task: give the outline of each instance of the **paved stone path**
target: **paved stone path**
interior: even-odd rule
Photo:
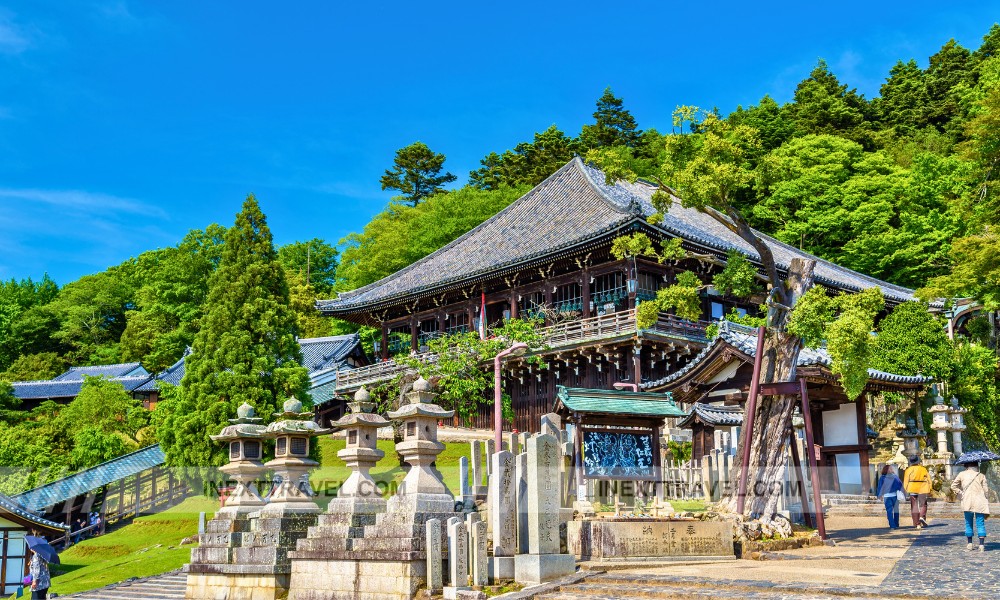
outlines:
[[[987,520],[987,537],[986,552],[965,550],[967,542],[964,536],[964,521],[953,519],[936,520],[914,537],[914,542],[883,582],[879,589],[894,590],[908,590],[925,594],[929,597],[936,597],[947,594],[973,598],[1000,599],[1000,524],[996,517]],[[978,547],[978,538],[973,540]]]
[[[186,575],[178,570],[158,576],[119,583],[108,587],[72,595],[65,597],[79,600],[183,600],[185,591]],[[58,585],[52,590],[58,593]]]

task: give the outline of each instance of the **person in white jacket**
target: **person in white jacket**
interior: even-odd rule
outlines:
[[[978,551],[985,551],[985,542],[986,534],[985,521],[990,513],[990,508],[988,496],[988,485],[985,475],[980,472],[978,464],[966,464],[964,471],[958,475],[952,483],[950,488],[960,497],[965,519],[965,531],[968,543],[967,550],[974,550],[973,538],[974,532],[979,539]]]

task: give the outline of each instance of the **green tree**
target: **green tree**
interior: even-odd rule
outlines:
[[[756,106],[752,105],[746,109],[741,106],[727,116],[727,121],[734,126],[748,126],[758,131],[762,147],[766,152],[779,147],[793,136],[795,132],[795,124],[781,108],[769,95],[765,95]]]
[[[78,395],[67,405],[59,410],[55,426],[66,432],[74,432],[83,427],[93,428],[107,434],[118,435],[132,451],[138,447],[143,436],[143,431],[149,424],[149,412],[143,406],[141,401],[131,396],[118,382],[100,377],[85,377],[85,381]]]
[[[414,208],[394,201],[366,225],[361,233],[350,234],[340,242],[343,249],[338,272],[345,289],[353,289],[378,281],[449,243],[502,210],[528,190],[524,187],[516,188],[503,187],[494,191],[479,190],[471,187],[436,195]]]
[[[279,247],[278,252],[278,259],[285,268],[287,273],[296,273],[320,295],[327,296],[333,292],[337,281],[338,250],[321,239],[314,238],[305,242],[295,242]]]
[[[296,319],[297,336],[304,338],[322,337],[332,334],[332,324],[331,320],[320,315],[315,306],[317,295],[312,286],[308,285],[304,278],[304,273],[286,271],[286,277],[289,287],[289,308],[294,312]]]
[[[73,468],[80,470],[92,467],[124,455],[133,450],[120,435],[106,432],[96,427],[85,427],[74,434],[74,446],[70,456]]]
[[[269,228],[254,196],[249,195],[233,226],[227,231],[220,263],[210,279],[205,313],[187,361],[182,395],[172,404],[157,433],[170,465],[199,467],[221,465],[227,454],[209,439],[234,417],[238,406],[245,402],[255,407],[258,414],[269,415],[277,411],[285,399],[294,396],[307,401],[308,373],[301,365],[302,355],[295,338],[296,324],[295,314],[289,307],[289,291],[283,268],[278,260]]]
[[[120,338],[123,360],[139,360],[150,372],[160,372],[176,362],[191,344],[199,328],[208,291],[208,282],[221,258],[226,229],[214,224],[202,230],[191,230],[176,247],[144,253],[131,262],[139,283],[136,295],[136,306],[126,313],[126,326]]]
[[[397,151],[392,168],[386,170],[380,181],[383,190],[392,189],[401,192],[402,200],[416,206],[427,198],[444,191],[443,185],[454,181],[458,178],[449,172],[441,173],[445,159],[445,155],[433,152],[426,144],[418,141]]]
[[[941,131],[951,133],[957,140],[961,135],[966,114],[962,106],[961,95],[974,84],[973,64],[970,51],[951,39],[939,51],[930,57],[925,76],[927,95],[923,119],[927,124]]]
[[[920,374],[932,377],[938,381],[946,381],[950,377],[955,356],[952,344],[948,338],[941,320],[930,313],[927,305],[920,302],[907,302],[898,306],[878,324],[878,334],[872,341],[871,367],[888,372],[905,375],[915,375]]]
[[[820,60],[808,78],[799,83],[794,94],[794,101],[785,107],[791,119],[795,124],[797,135],[822,134],[840,134],[868,145],[868,131],[863,126],[871,110],[867,101],[853,89],[849,90],[847,85],[841,84],[837,77],[830,71],[825,61]]]
[[[642,139],[642,131],[638,129],[635,119],[628,110],[624,108],[623,100],[615,96],[608,86],[596,103],[597,110],[592,114],[595,120],[594,124],[583,126],[580,136],[580,141],[583,147],[591,149],[615,146],[637,147]]]
[[[899,60],[892,68],[889,76],[880,89],[880,96],[873,101],[873,109],[883,125],[894,128],[899,135],[909,135],[928,124],[924,112],[929,101],[924,72],[913,59],[905,63]]]
[[[36,307],[41,307],[52,301],[58,293],[58,286],[45,274],[40,282],[35,282],[30,278],[19,280],[0,281],[0,370],[6,369],[22,354],[28,349],[36,346],[37,340],[22,328],[16,328],[24,313]],[[50,323],[47,332],[55,330],[54,324]]]
[[[496,190],[502,187],[533,186],[538,184],[573,158],[577,147],[576,141],[568,137],[554,125],[542,132],[535,133],[533,141],[520,143],[512,150],[505,151],[502,155],[492,152],[481,160],[482,167],[475,171],[470,172],[470,186],[486,190]]]
[[[54,352],[35,354],[26,354],[17,358],[4,373],[0,374],[0,378],[11,381],[48,380],[65,371],[69,365],[60,355]]]

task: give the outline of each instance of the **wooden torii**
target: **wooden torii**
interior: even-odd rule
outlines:
[[[750,390],[746,406],[742,436],[742,457],[740,477],[738,484],[737,511],[743,515],[747,491],[751,443],[758,396],[771,396],[794,395],[799,397],[802,414],[804,420],[809,467],[812,474],[812,488],[813,503],[816,509],[815,525],[821,539],[827,539],[819,482],[818,466],[815,451],[812,422],[806,380],[800,377],[795,381],[760,384],[760,375],[764,343],[765,327],[760,326],[757,332],[757,343]],[[803,514],[808,526],[813,526],[797,447],[792,433],[789,440],[800,494],[803,506]]]

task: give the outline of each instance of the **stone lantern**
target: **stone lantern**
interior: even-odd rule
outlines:
[[[437,425],[439,421],[454,416],[454,411],[446,410],[433,403],[438,394],[431,392],[431,384],[421,377],[413,385],[413,391],[408,394],[408,403],[396,411],[387,413],[390,419],[403,421],[403,441],[396,445],[396,450],[411,467],[401,484],[399,493],[390,500],[396,504],[404,503],[413,504],[407,508],[419,512],[454,512],[454,498],[431,465],[444,449],[444,444],[437,441]]]
[[[925,432],[917,428],[916,421],[911,417],[906,418],[906,429],[899,434],[903,441],[903,452],[907,458],[919,457],[920,454],[919,439],[926,436]]]
[[[216,442],[229,442],[229,463],[219,469],[224,473],[230,476],[236,481],[237,485],[226,501],[219,514],[242,514],[257,510],[265,504],[258,491],[254,482],[264,472],[265,468],[261,461],[262,457],[262,441],[265,436],[265,426],[260,424],[262,419],[256,417],[254,408],[245,403],[237,409],[237,418],[230,420],[231,425],[226,426],[218,435],[209,436]]]
[[[290,398],[284,402],[282,412],[274,414],[281,419],[267,426],[265,435],[274,441],[275,458],[264,465],[276,473],[276,485],[263,512],[271,516],[289,513],[316,513],[321,511],[312,498],[314,496],[308,477],[309,471],[319,463],[309,458],[310,439],[330,432],[332,430],[322,428],[311,419],[312,412],[303,412],[302,402],[295,398]]]
[[[937,391],[937,386],[932,386],[932,398],[934,405],[929,410],[933,416],[931,426],[937,433],[937,453],[940,458],[947,458],[949,455],[947,441],[947,433],[951,428],[951,424],[949,419],[950,407],[944,404],[944,400]]]
[[[960,407],[957,398],[953,396],[951,400],[951,406],[950,410],[952,439],[953,443],[953,450],[956,456],[960,456],[963,452],[962,433],[966,428],[964,421],[964,414],[968,412],[968,408]]]
[[[384,511],[385,503],[375,481],[370,474],[370,470],[385,454],[377,448],[377,432],[379,428],[389,426],[390,422],[381,416],[371,412],[374,406],[366,389],[362,386],[355,394],[352,402],[348,402],[350,412],[332,424],[334,428],[346,432],[346,447],[336,454],[351,470],[351,474],[338,491],[337,499],[332,502],[327,511],[332,512],[345,508],[340,504],[348,504],[355,509],[361,504],[368,506],[370,512]]]

